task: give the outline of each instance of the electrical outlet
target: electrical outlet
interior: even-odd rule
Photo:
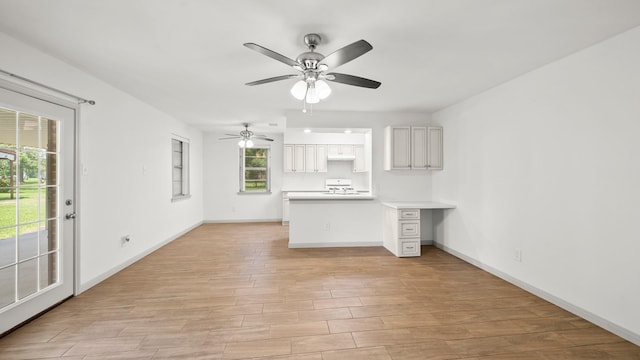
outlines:
[[[324,225],[324,229],[325,231],[329,231],[331,228],[331,224],[329,223],[325,223]]]
[[[515,249],[514,252],[514,260],[518,262],[522,262],[522,251],[519,249]]]
[[[125,235],[121,237],[121,247],[123,247],[127,246],[130,242],[131,240],[130,235]]]

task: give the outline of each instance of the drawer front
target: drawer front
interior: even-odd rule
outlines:
[[[403,241],[401,244],[400,253],[401,251],[401,256],[420,256],[420,242],[418,241]]]
[[[399,224],[399,238],[405,238],[420,237],[420,221],[400,221]]]
[[[420,217],[420,210],[418,209],[408,209],[406,210],[400,210],[400,219],[419,219]]]

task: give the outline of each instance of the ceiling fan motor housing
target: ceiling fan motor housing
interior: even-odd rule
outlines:
[[[324,55],[316,52],[306,52],[299,55],[295,60],[302,65],[305,70],[316,70],[320,61],[324,59]]]
[[[304,36],[304,41],[307,46],[311,51],[315,50],[316,46],[320,44],[322,39],[320,35],[315,33],[311,33]]]
[[[297,62],[302,65],[304,70],[317,70],[319,62],[324,59],[324,55],[315,52],[316,47],[321,41],[320,35],[316,34],[307,34],[304,38],[305,43],[310,50],[301,54],[296,58]]]

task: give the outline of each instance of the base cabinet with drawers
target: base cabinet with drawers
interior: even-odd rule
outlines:
[[[410,201],[406,202],[390,201],[381,202],[384,207],[383,234],[383,246],[397,257],[404,257],[421,256],[421,241],[438,243],[436,227],[440,225],[445,215],[443,212],[451,209],[455,209],[456,205],[432,201]],[[437,224],[433,212],[441,212]]]
[[[421,255],[420,226],[420,209],[403,209],[385,208],[383,238],[383,243],[384,247],[398,257],[409,257]]]

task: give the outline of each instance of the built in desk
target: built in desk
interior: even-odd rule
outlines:
[[[421,224],[427,214],[432,218],[432,225],[430,230],[433,234],[432,241],[437,243],[436,232],[436,225],[441,222],[445,211],[457,207],[451,204],[431,201],[425,201],[423,202],[381,202],[385,208],[383,218],[383,246],[395,255],[399,257],[413,257],[421,255],[421,240],[423,233],[421,230]],[[434,216],[433,212],[438,212],[438,216]]]

